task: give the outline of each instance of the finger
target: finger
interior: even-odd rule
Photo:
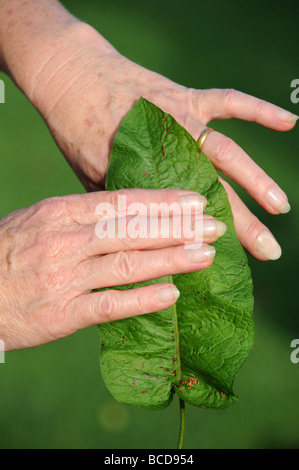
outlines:
[[[287,213],[290,209],[287,196],[281,189],[243,150],[231,139],[213,130],[206,138],[202,146],[202,150],[210,159],[214,166],[241,186],[265,209],[272,214]]]
[[[86,226],[85,230],[89,232],[85,238],[90,241],[84,246],[83,252],[86,257],[111,253],[121,251],[154,249],[172,246],[180,245],[186,242],[200,241],[206,243],[211,243],[217,240],[225,232],[226,228],[225,224],[208,215],[195,216],[195,214],[185,214],[181,216],[156,218],[157,217],[129,217],[116,219],[100,220],[96,225]]]
[[[105,191],[83,194],[67,196],[65,198],[69,216],[72,220],[79,224],[88,224],[95,223],[100,219],[105,217],[110,218],[124,217],[128,215],[134,215],[138,210],[140,215],[145,216],[149,215],[152,210],[157,210],[157,205],[160,216],[170,212],[174,215],[180,213],[185,208],[192,208],[195,212],[202,213],[206,206],[207,202],[205,197],[195,192],[170,189],[161,189],[157,190],[139,189],[125,189],[114,191]]]
[[[157,284],[125,291],[109,290],[102,292],[81,295],[72,300],[68,305],[63,320],[65,323],[65,328],[74,331],[97,324],[103,323],[158,311],[169,307],[174,304],[179,295],[178,289],[172,284]]]
[[[149,251],[124,251],[100,257],[90,258],[79,265],[76,286],[83,291],[100,288],[134,283],[176,274],[198,271],[211,265],[215,255],[215,248],[211,246],[198,243],[188,245],[168,248]]]
[[[248,121],[252,121],[269,128],[279,131],[287,131],[293,128],[298,118],[296,115],[264,100],[252,96],[233,89],[212,89],[206,91],[204,96],[205,104],[208,110],[209,120],[220,119],[236,118]]]
[[[281,257],[281,248],[271,233],[265,225],[261,223],[259,219],[249,210],[229,184],[221,178],[219,178],[227,193],[234,217],[236,231],[238,238],[243,246],[255,257],[260,260],[275,260]]]

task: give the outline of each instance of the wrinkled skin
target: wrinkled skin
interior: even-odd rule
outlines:
[[[104,188],[105,181],[113,140],[121,121],[141,95],[171,115],[197,139],[210,120],[234,118],[252,121],[278,131],[287,131],[293,129],[297,117],[269,103],[234,90],[194,90],[177,84],[132,62],[118,53],[96,30],[73,17],[55,0],[0,0],[0,66],[15,82],[41,114],[62,152],[88,191],[97,191]],[[129,240],[124,245],[117,239],[112,247],[104,247],[99,244],[94,231],[94,213],[96,205],[106,197],[116,201],[111,193],[97,192],[93,194],[47,200],[9,215],[0,221],[1,242],[0,247],[0,331],[7,350],[38,345],[70,334],[80,328],[105,321],[158,310],[174,303],[177,294],[169,284],[161,297],[155,291],[164,287],[157,285],[125,292],[108,291],[91,295],[91,289],[158,277],[167,270],[171,273],[203,269],[212,263],[211,257],[192,263],[187,259],[181,239],[174,248],[172,240],[159,247],[165,254],[157,257],[150,243],[146,248]],[[201,148],[211,160],[214,166],[240,185],[266,210],[274,215],[289,211],[287,196],[269,176],[232,140],[217,132],[211,132]],[[267,228],[248,209],[228,184],[223,182],[232,207],[238,237],[245,248],[260,260],[277,259],[282,251]],[[154,197],[154,192],[148,192],[144,198],[148,204]],[[137,202],[141,192],[132,192]],[[139,271],[146,265],[146,275]],[[180,250],[176,254],[168,250]],[[85,251],[92,245],[94,250]]]

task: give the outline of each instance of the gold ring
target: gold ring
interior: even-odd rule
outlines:
[[[201,150],[206,138],[208,135],[210,133],[215,130],[212,128],[205,128],[200,135],[197,141],[198,147],[199,145],[200,152]]]

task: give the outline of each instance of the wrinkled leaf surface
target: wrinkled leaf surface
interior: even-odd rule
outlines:
[[[252,282],[246,256],[236,236],[231,209],[223,186],[219,183],[217,173],[208,158],[199,151],[197,144],[187,131],[170,116],[141,97],[132,110],[126,115],[115,137],[105,189],[112,190],[124,188],[174,188],[197,191],[207,198],[208,204],[205,212],[226,223],[228,229],[224,236],[215,243],[216,257],[211,267],[199,272],[165,277],[158,280],[123,287],[119,289],[130,288],[157,282],[173,282],[182,294],[174,306],[159,312],[100,325],[101,349],[101,371],[107,387],[118,401],[140,407],[151,409],[161,409],[167,407],[176,392],[185,401],[195,406],[221,409],[230,406],[236,399],[233,390],[233,382],[236,374],[248,355],[253,343],[254,332],[252,312],[253,308]],[[194,383],[190,386],[190,378],[195,379]]]

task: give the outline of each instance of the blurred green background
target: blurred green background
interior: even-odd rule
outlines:
[[[299,32],[298,27],[299,2],[277,1],[202,1],[184,2],[177,0],[157,1],[86,0],[62,2],[76,15],[96,28],[122,53],[131,59],[180,83],[195,88],[232,87],[265,99],[299,114],[299,106],[290,102],[291,80],[299,78],[298,57]],[[239,397],[237,404],[225,411],[203,410],[186,406],[187,422],[185,448],[299,448],[298,418],[299,366],[290,362],[291,340],[299,337],[299,312],[297,307],[299,210],[297,173],[299,169],[298,150],[298,128],[289,133],[277,133],[254,124],[232,120],[213,123],[213,127],[235,139],[281,186],[288,194],[292,209],[290,214],[276,217],[268,215],[240,189],[240,193],[251,208],[275,234],[283,249],[283,257],[275,262],[261,263],[249,256],[255,288],[255,303],[256,342],[253,351],[237,377],[235,391]],[[100,448],[104,449],[145,448],[172,448],[176,446],[179,422],[177,400],[164,412],[150,412],[119,405],[113,400],[102,381],[98,364],[99,340],[97,328],[93,327],[60,341],[34,349],[6,353],[6,364],[0,364],[0,448]],[[1,74],[6,86],[6,104],[0,105],[0,134],[1,138],[0,181],[1,216],[46,197],[85,192],[61,155],[39,115],[5,75]]]

